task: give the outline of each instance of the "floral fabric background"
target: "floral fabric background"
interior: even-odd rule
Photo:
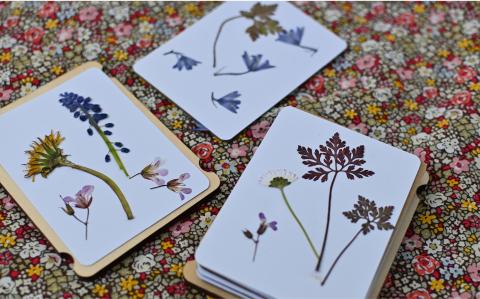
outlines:
[[[207,132],[198,131],[192,118],[135,74],[131,67],[135,61],[198,20],[219,3],[113,3],[28,3],[0,3],[0,106],[5,106],[86,61],[96,60],[103,64],[105,72],[118,79],[130,90],[188,146],[201,158],[202,167],[217,173],[223,182],[218,192],[92,279],[80,279],[71,269],[71,259],[59,255],[5,191],[0,188],[0,297],[53,298],[102,297],[152,298],[157,297],[205,297],[205,293],[187,284],[182,277],[182,268],[186,261],[193,258],[195,249],[270,126],[280,107],[289,105],[299,107],[397,147],[416,154],[428,165],[431,181],[421,193],[422,201],[404,239],[381,293],[384,298],[480,298],[480,191],[480,118],[479,113],[480,5],[476,3],[296,3],[297,6],[345,39],[349,45],[348,50],[230,142],[221,141]]]

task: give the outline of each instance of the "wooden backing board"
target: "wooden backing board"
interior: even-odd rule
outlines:
[[[130,92],[115,78],[110,78],[115,84],[127,97],[161,132],[164,135],[177,147],[179,151],[187,157],[209,180],[209,187],[198,195],[171,213],[167,215],[108,254],[93,264],[91,265],[83,265],[76,261],[75,257],[69,250],[65,244],[49,225],[1,165],[0,168],[0,182],[42,233],[43,233],[58,252],[70,255],[74,259],[73,269],[80,277],[88,277],[92,276],[110,264],[138,244],[163,227],[204,198],[210,194],[220,186],[220,180],[216,174],[202,170],[199,165],[199,158],[184,144]],[[0,116],[5,113],[18,107],[32,100],[51,89],[56,87],[83,72],[89,69],[94,68],[102,69],[102,66],[96,62],[88,62],[63,75],[28,95],[12,103],[0,110]]]

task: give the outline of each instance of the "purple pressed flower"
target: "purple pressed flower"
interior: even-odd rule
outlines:
[[[185,197],[184,194],[189,194],[193,191],[191,190],[193,189],[185,187],[184,181],[191,177],[189,173],[184,173],[179,176],[179,178],[170,180],[166,185],[166,187],[170,190],[174,192],[179,193],[181,200],[184,200]]]
[[[81,190],[76,193],[75,198],[75,199],[70,196],[62,197],[61,197],[65,204],[65,205],[69,205],[73,204],[77,208],[84,209],[88,209],[93,199],[92,195],[94,188],[94,186],[89,185],[85,185]]]
[[[73,217],[77,221],[81,223],[85,226],[85,239],[88,239],[88,225],[90,210],[90,206],[92,202],[93,198],[92,194],[94,190],[94,186],[90,185],[85,185],[81,190],[76,193],[75,198],[68,196],[64,197],[60,196],[66,206],[61,208],[66,214]],[[86,209],[86,216],[85,220],[81,220],[76,214],[75,216],[75,211],[73,207],[80,209]]]
[[[184,200],[186,194],[190,194],[192,192],[191,188],[186,187],[184,181],[191,177],[189,173],[182,173],[178,178],[170,180],[166,182],[162,179],[158,179],[156,182],[158,186],[150,188],[151,189],[155,189],[163,187],[166,187],[171,191],[179,194],[181,200]]]
[[[260,214],[259,212],[259,218],[261,222],[261,224],[265,225],[269,227],[275,231],[278,229],[277,226],[277,221],[272,221],[267,223],[267,220],[265,215],[262,211]]]
[[[238,91],[234,91],[218,99],[214,97],[214,93],[212,92],[211,94],[211,98],[212,102],[216,108],[215,102],[219,104],[228,110],[234,113],[238,113],[237,112],[241,103],[241,101],[236,99],[242,95],[238,92]]]
[[[150,180],[154,182],[158,185],[162,185],[166,182],[161,178],[159,177],[168,175],[168,170],[164,168],[160,168],[165,162],[159,158],[156,158],[153,162],[143,168],[142,171],[130,177],[130,179],[134,178],[135,176],[140,175],[144,178],[148,180]]]
[[[171,51],[164,53],[164,55],[168,55],[173,54],[175,55],[177,59],[177,63],[173,66],[174,69],[178,69],[180,71],[184,68],[187,70],[192,70],[192,68],[198,64],[202,63],[201,62],[188,57],[179,52],[178,52],[171,50]]]
[[[282,42],[302,48],[312,52],[312,55],[316,53],[317,49],[311,47],[303,46],[301,43],[304,33],[305,30],[304,27],[298,27],[295,29],[285,30],[279,33],[277,38],[276,41],[278,41]]]

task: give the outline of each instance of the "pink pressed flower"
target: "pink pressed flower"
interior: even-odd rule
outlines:
[[[471,93],[468,91],[458,91],[460,92],[456,92],[450,101],[453,105],[469,105],[471,101]]]
[[[472,264],[467,267],[467,270],[470,275],[471,279],[475,282],[479,282],[480,280],[480,263],[475,263],[477,264]]]
[[[24,34],[25,40],[34,44],[39,44],[42,39],[45,33],[43,29],[39,27],[34,27],[27,29]]]
[[[90,6],[82,9],[79,12],[79,20],[83,22],[86,21],[94,21],[99,15],[99,11],[94,6]]]
[[[86,185],[75,195],[75,199],[69,196],[65,197],[62,197],[62,199],[66,205],[70,205],[70,207],[72,203],[75,204],[76,209],[77,208],[84,209],[88,209],[93,199],[92,194],[94,190],[94,186],[89,185]]]
[[[71,39],[73,35],[74,30],[71,28],[62,28],[57,34],[58,41],[61,42]]]
[[[176,237],[184,233],[186,233],[190,231],[190,228],[193,223],[192,221],[188,220],[187,221],[180,223],[177,224],[170,228],[171,233],[172,231],[172,236],[175,237]]]
[[[133,27],[132,26],[132,25],[126,23],[123,23],[116,25],[113,29],[116,36],[120,38],[121,37],[126,37],[130,36]]]
[[[42,5],[42,6],[38,12],[38,16],[45,18],[49,17],[53,17],[59,10],[59,6],[57,3],[53,2],[46,2],[46,3]]]
[[[233,144],[232,147],[227,150],[230,155],[230,157],[235,159],[236,158],[246,156],[246,152],[248,149],[249,148],[245,145],[240,146],[237,144]]]
[[[191,177],[189,173],[183,173],[177,179],[173,179],[167,182],[166,187],[170,190],[176,193],[179,193],[180,199],[183,200],[185,199],[185,194],[189,194],[193,191],[191,190],[193,189],[185,187],[184,181]]]
[[[436,97],[438,95],[438,91],[436,87],[424,87],[423,92],[423,96],[428,99],[432,99]]]
[[[356,78],[344,77],[343,76],[340,80],[339,84],[341,89],[345,89],[354,88],[356,84]]]
[[[412,79],[413,75],[413,71],[409,69],[405,68],[401,68],[397,70],[397,73],[400,78],[400,79],[404,80],[408,80]]]
[[[457,83],[462,84],[466,82],[470,81],[476,77],[476,72],[473,68],[469,67],[461,67],[457,72],[455,79]]]
[[[373,67],[377,64],[377,59],[372,55],[368,54],[364,56],[357,59],[356,62],[358,69],[362,70],[369,69]]]
[[[429,17],[430,22],[435,25],[440,23],[444,21],[445,17],[445,13],[443,12],[439,12],[435,11],[431,13]]]
[[[347,127],[362,134],[366,135],[368,132],[368,128],[364,123],[360,123],[356,125],[352,123]]]
[[[9,100],[11,95],[13,91],[11,89],[7,89],[5,90],[2,88],[0,88],[0,101],[5,101]]]
[[[469,169],[469,163],[471,163],[467,160],[461,160],[457,157],[454,157],[452,162],[449,165],[457,175],[465,171],[468,171]]]
[[[267,132],[270,127],[269,122],[264,120],[257,124],[251,127],[252,136],[255,138],[261,139],[259,138],[264,138]]]

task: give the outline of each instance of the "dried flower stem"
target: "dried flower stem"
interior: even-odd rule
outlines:
[[[259,241],[260,236],[258,235],[256,240],[251,239],[253,240],[251,241],[253,241],[255,245],[254,246],[254,251],[253,255],[252,262],[255,262],[255,260],[257,252]]]
[[[321,283],[322,287],[326,282],[329,276],[339,260],[346,251],[353,243],[360,234],[362,231],[362,229],[360,229],[341,251],[334,261],[332,265],[328,271],[326,275],[322,281]]]
[[[284,188],[278,188],[281,192],[282,197],[288,209],[299,226],[308,242],[311,249],[316,258],[318,258],[319,257],[314,245],[308,233],[300,220],[296,214],[293,210],[288,200],[284,191]]]
[[[338,174],[337,170],[336,170],[329,189],[329,195],[327,213],[327,217],[323,241],[322,240],[322,245],[320,253],[315,270],[319,272],[321,267],[321,263],[324,255],[327,241],[328,237],[330,223],[331,213],[332,200],[333,188],[336,178]],[[335,170],[337,167],[337,165],[335,165]]]
[[[87,214],[86,219],[87,220],[83,221],[80,219],[74,214],[72,215],[78,222],[82,223],[85,227],[85,240],[89,239],[88,238],[88,225],[89,215],[90,211],[89,213],[89,208],[87,208]]]
[[[227,23],[236,19],[242,18],[241,14],[237,16],[231,17],[223,21],[220,26],[218,30],[214,41],[213,50],[213,66],[215,69],[216,65],[216,49],[219,37],[220,37],[221,32],[223,29],[223,28]]]
[[[73,163],[69,161],[64,161],[59,164],[62,166],[68,167],[82,171],[90,174],[100,179],[106,183],[112,190],[118,198],[129,220],[133,219],[134,217],[128,202],[124,195],[116,183],[111,179],[107,176],[95,170]]]

